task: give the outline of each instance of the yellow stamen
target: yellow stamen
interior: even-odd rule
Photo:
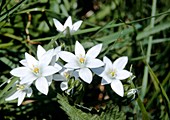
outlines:
[[[115,75],[115,71],[113,71],[110,73],[113,78]]]
[[[68,79],[70,75],[69,73],[65,72],[64,71],[64,75],[66,79]]]
[[[80,60],[79,58],[80,63],[84,63],[85,61],[85,59],[81,57]]]
[[[25,87],[26,86],[17,84],[16,87],[17,85],[17,90],[23,90]]]
[[[38,72],[39,74],[39,67],[38,69],[37,67],[33,69],[33,72],[37,74]]]

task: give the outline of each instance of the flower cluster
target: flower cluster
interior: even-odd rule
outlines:
[[[20,105],[24,99],[26,95],[29,97],[32,95],[32,91],[31,86],[34,84],[38,91],[45,95],[47,95],[49,91],[49,87],[53,81],[51,80],[58,81],[62,81],[60,85],[62,91],[68,90],[68,82],[72,76],[74,79],[80,79],[80,81],[83,81],[89,84],[93,81],[93,75],[96,74],[102,78],[101,83],[103,85],[110,84],[113,91],[123,98],[124,94],[124,89],[121,80],[126,79],[132,75],[132,73],[124,69],[129,59],[125,56],[119,58],[112,63],[108,57],[104,56],[103,61],[97,58],[102,49],[102,44],[97,44],[91,48],[86,52],[83,46],[76,40],[74,54],[70,52],[66,51],[62,51],[60,46],[56,47],[55,49],[51,49],[46,51],[42,46],[38,45],[37,50],[37,59],[30,54],[25,52],[25,58],[19,62],[24,66],[13,69],[10,73],[14,76],[18,77],[20,79],[16,85],[16,91],[8,97],[7,96],[6,100],[12,100],[18,98],[18,105]],[[65,30],[68,26],[71,34],[72,33],[77,30],[83,21],[79,21],[72,25],[71,17],[68,17],[63,27],[58,20],[54,19],[54,23],[57,28],[58,32],[63,32],[66,34]],[[67,64],[63,64],[57,60],[60,59]]]

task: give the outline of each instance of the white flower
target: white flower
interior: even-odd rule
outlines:
[[[130,89],[127,94],[127,97],[130,98],[131,96],[131,100],[135,99],[135,97],[138,92],[138,90],[136,89]]]
[[[64,91],[67,89],[68,89],[68,83],[71,73],[72,72],[66,69],[64,70],[63,70],[59,72],[61,74],[55,74],[54,76],[54,80],[57,81],[62,81],[60,85],[61,90]]]
[[[105,67],[104,71],[99,75],[102,77],[102,81],[101,84],[103,85],[107,84],[111,84],[111,88],[120,96],[123,97],[124,95],[124,89],[122,84],[120,80],[126,79],[132,75],[132,73],[126,70],[124,70],[124,68],[128,61],[128,58],[124,56],[125,57],[121,57],[117,59],[113,62],[113,65],[110,59],[105,56],[103,59],[103,60],[105,64]]]
[[[25,53],[25,60],[22,60],[21,63],[22,65],[23,63],[24,67],[20,67],[13,69],[10,73],[13,75],[21,78],[21,84],[28,83],[33,83],[31,82],[35,81],[35,85],[38,90],[42,93],[46,95],[47,95],[48,91],[49,83],[47,83],[51,81],[47,81],[52,79],[48,79],[48,77],[59,71],[62,67],[58,65],[57,67],[55,66],[49,65],[53,56],[53,49],[48,51],[44,53],[43,51],[45,51],[39,47],[38,46],[37,55],[38,60],[37,60],[31,55],[27,53]]]
[[[32,94],[32,90],[30,86],[30,84],[16,84],[17,88],[17,91],[15,92],[10,96],[5,99],[7,101],[13,100],[17,98],[18,98],[18,106],[21,104],[27,94],[27,97],[30,97]]]
[[[61,50],[61,46],[56,47],[53,51],[53,49],[51,49],[47,51],[40,45],[38,45],[37,52],[37,57],[39,61],[43,56],[45,53],[50,52],[52,53],[53,52],[52,58],[53,57],[55,56],[55,63],[57,61],[59,57],[58,54]]]
[[[69,30],[70,35],[71,34],[76,31],[78,30],[82,23],[82,21],[80,20],[76,22],[73,24],[72,25],[72,20],[70,15],[65,22],[64,25],[64,26],[56,19],[53,18],[54,24],[57,29],[57,31],[62,32],[65,34],[67,33],[67,30],[66,30],[68,26]]]
[[[62,59],[66,62],[68,63],[63,67],[70,69],[75,69],[73,70],[77,69],[78,71],[78,73],[81,79],[88,83],[91,83],[92,79],[92,73],[90,69],[95,68],[97,68],[103,66],[104,64],[101,60],[97,59],[96,58],[101,50],[102,46],[102,44],[99,44],[94,46],[90,49],[88,50],[86,54],[85,55],[85,50],[83,46],[77,41],[76,40],[75,49],[75,55],[72,53],[65,51],[63,51],[59,52],[59,57]]]
[[[54,74],[53,79],[56,81],[62,81],[60,85],[61,90],[64,91],[68,89],[68,81],[69,81],[71,77],[75,77],[75,79],[78,79],[78,76],[75,71],[71,70],[72,69],[67,69],[63,68],[63,69],[59,71],[59,74]]]
[[[43,55],[48,52],[53,52],[52,59],[49,65],[56,67],[58,69],[62,69],[62,67],[55,62],[59,59],[58,53],[61,51],[61,46],[56,47],[53,51],[53,49],[47,51],[40,45],[38,45],[37,54],[38,60],[40,60]],[[53,75],[49,75],[51,76],[46,76],[46,78],[48,82],[49,85],[51,85],[53,77]]]

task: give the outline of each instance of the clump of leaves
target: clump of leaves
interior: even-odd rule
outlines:
[[[91,109],[87,109],[89,110],[89,112],[84,112],[80,109],[79,109],[75,106],[70,105],[67,97],[63,95],[58,94],[57,96],[59,104],[60,104],[61,109],[63,109],[71,120],[125,120],[126,118],[125,114],[121,111],[120,111],[118,106],[113,104],[112,105],[111,104],[109,110],[107,107],[103,110],[101,111],[103,112],[98,112],[101,114],[92,114],[91,111],[90,113]]]

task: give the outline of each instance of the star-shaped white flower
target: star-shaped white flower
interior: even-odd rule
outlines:
[[[55,74],[54,76],[54,80],[57,81],[62,81],[60,85],[61,90],[64,91],[67,89],[68,89],[68,82],[72,71],[70,71],[66,69],[64,70],[63,70],[59,72],[61,74]]]
[[[43,54],[43,52],[40,52],[41,47],[38,47],[37,54],[37,56],[38,60],[37,60],[31,55],[27,53],[25,53],[25,60],[23,60],[22,59],[21,64],[25,66],[24,67],[20,67],[13,69],[10,73],[13,75],[21,78],[21,84],[28,83],[33,83],[31,82],[35,81],[35,85],[38,90],[42,93],[46,95],[47,95],[48,91],[49,83],[51,79],[46,79],[50,76],[62,69],[62,67],[58,65],[59,66],[55,66],[49,65],[52,59],[54,52],[54,50],[52,49],[48,51]]]
[[[59,74],[54,74],[53,79],[56,81],[62,81],[60,85],[61,90],[64,91],[68,89],[68,83],[71,78],[71,77],[75,77],[75,79],[79,79],[78,78],[77,72],[70,69],[63,68],[63,69],[59,71]]]
[[[75,56],[74,54],[70,52],[64,51],[59,52],[59,57],[65,61],[66,62],[68,63],[63,67],[70,69],[77,70],[79,75],[81,79],[88,83],[91,83],[92,79],[92,73],[90,69],[95,68],[97,68],[103,66],[104,64],[101,60],[97,59],[96,58],[100,52],[102,48],[102,44],[99,44],[94,46],[85,53],[85,50],[83,46],[77,41],[76,40],[75,49]]]
[[[72,25],[72,20],[70,15],[65,22],[63,26],[57,19],[53,18],[54,24],[57,29],[58,32],[63,32],[63,34],[67,34],[67,30],[66,30],[68,26],[69,30],[70,35],[71,34],[78,30],[82,23],[82,20],[80,20],[76,22],[73,24]]]
[[[105,56],[103,59],[103,60],[105,64],[105,68],[104,70],[100,75],[102,78],[101,84],[103,85],[107,84],[111,84],[111,88],[120,96],[123,97],[124,95],[124,89],[122,84],[120,80],[122,80],[126,79],[132,75],[132,73],[126,70],[124,70],[125,67],[128,61],[128,58],[126,56],[122,57],[119,58],[114,61],[112,65],[112,63],[110,59]]]
[[[32,94],[32,87],[31,89],[30,84],[16,84],[17,90],[10,96],[5,99],[6,101],[10,101],[15,99],[18,98],[18,104],[17,105],[19,106],[21,104],[27,94],[27,97],[30,97]]]

